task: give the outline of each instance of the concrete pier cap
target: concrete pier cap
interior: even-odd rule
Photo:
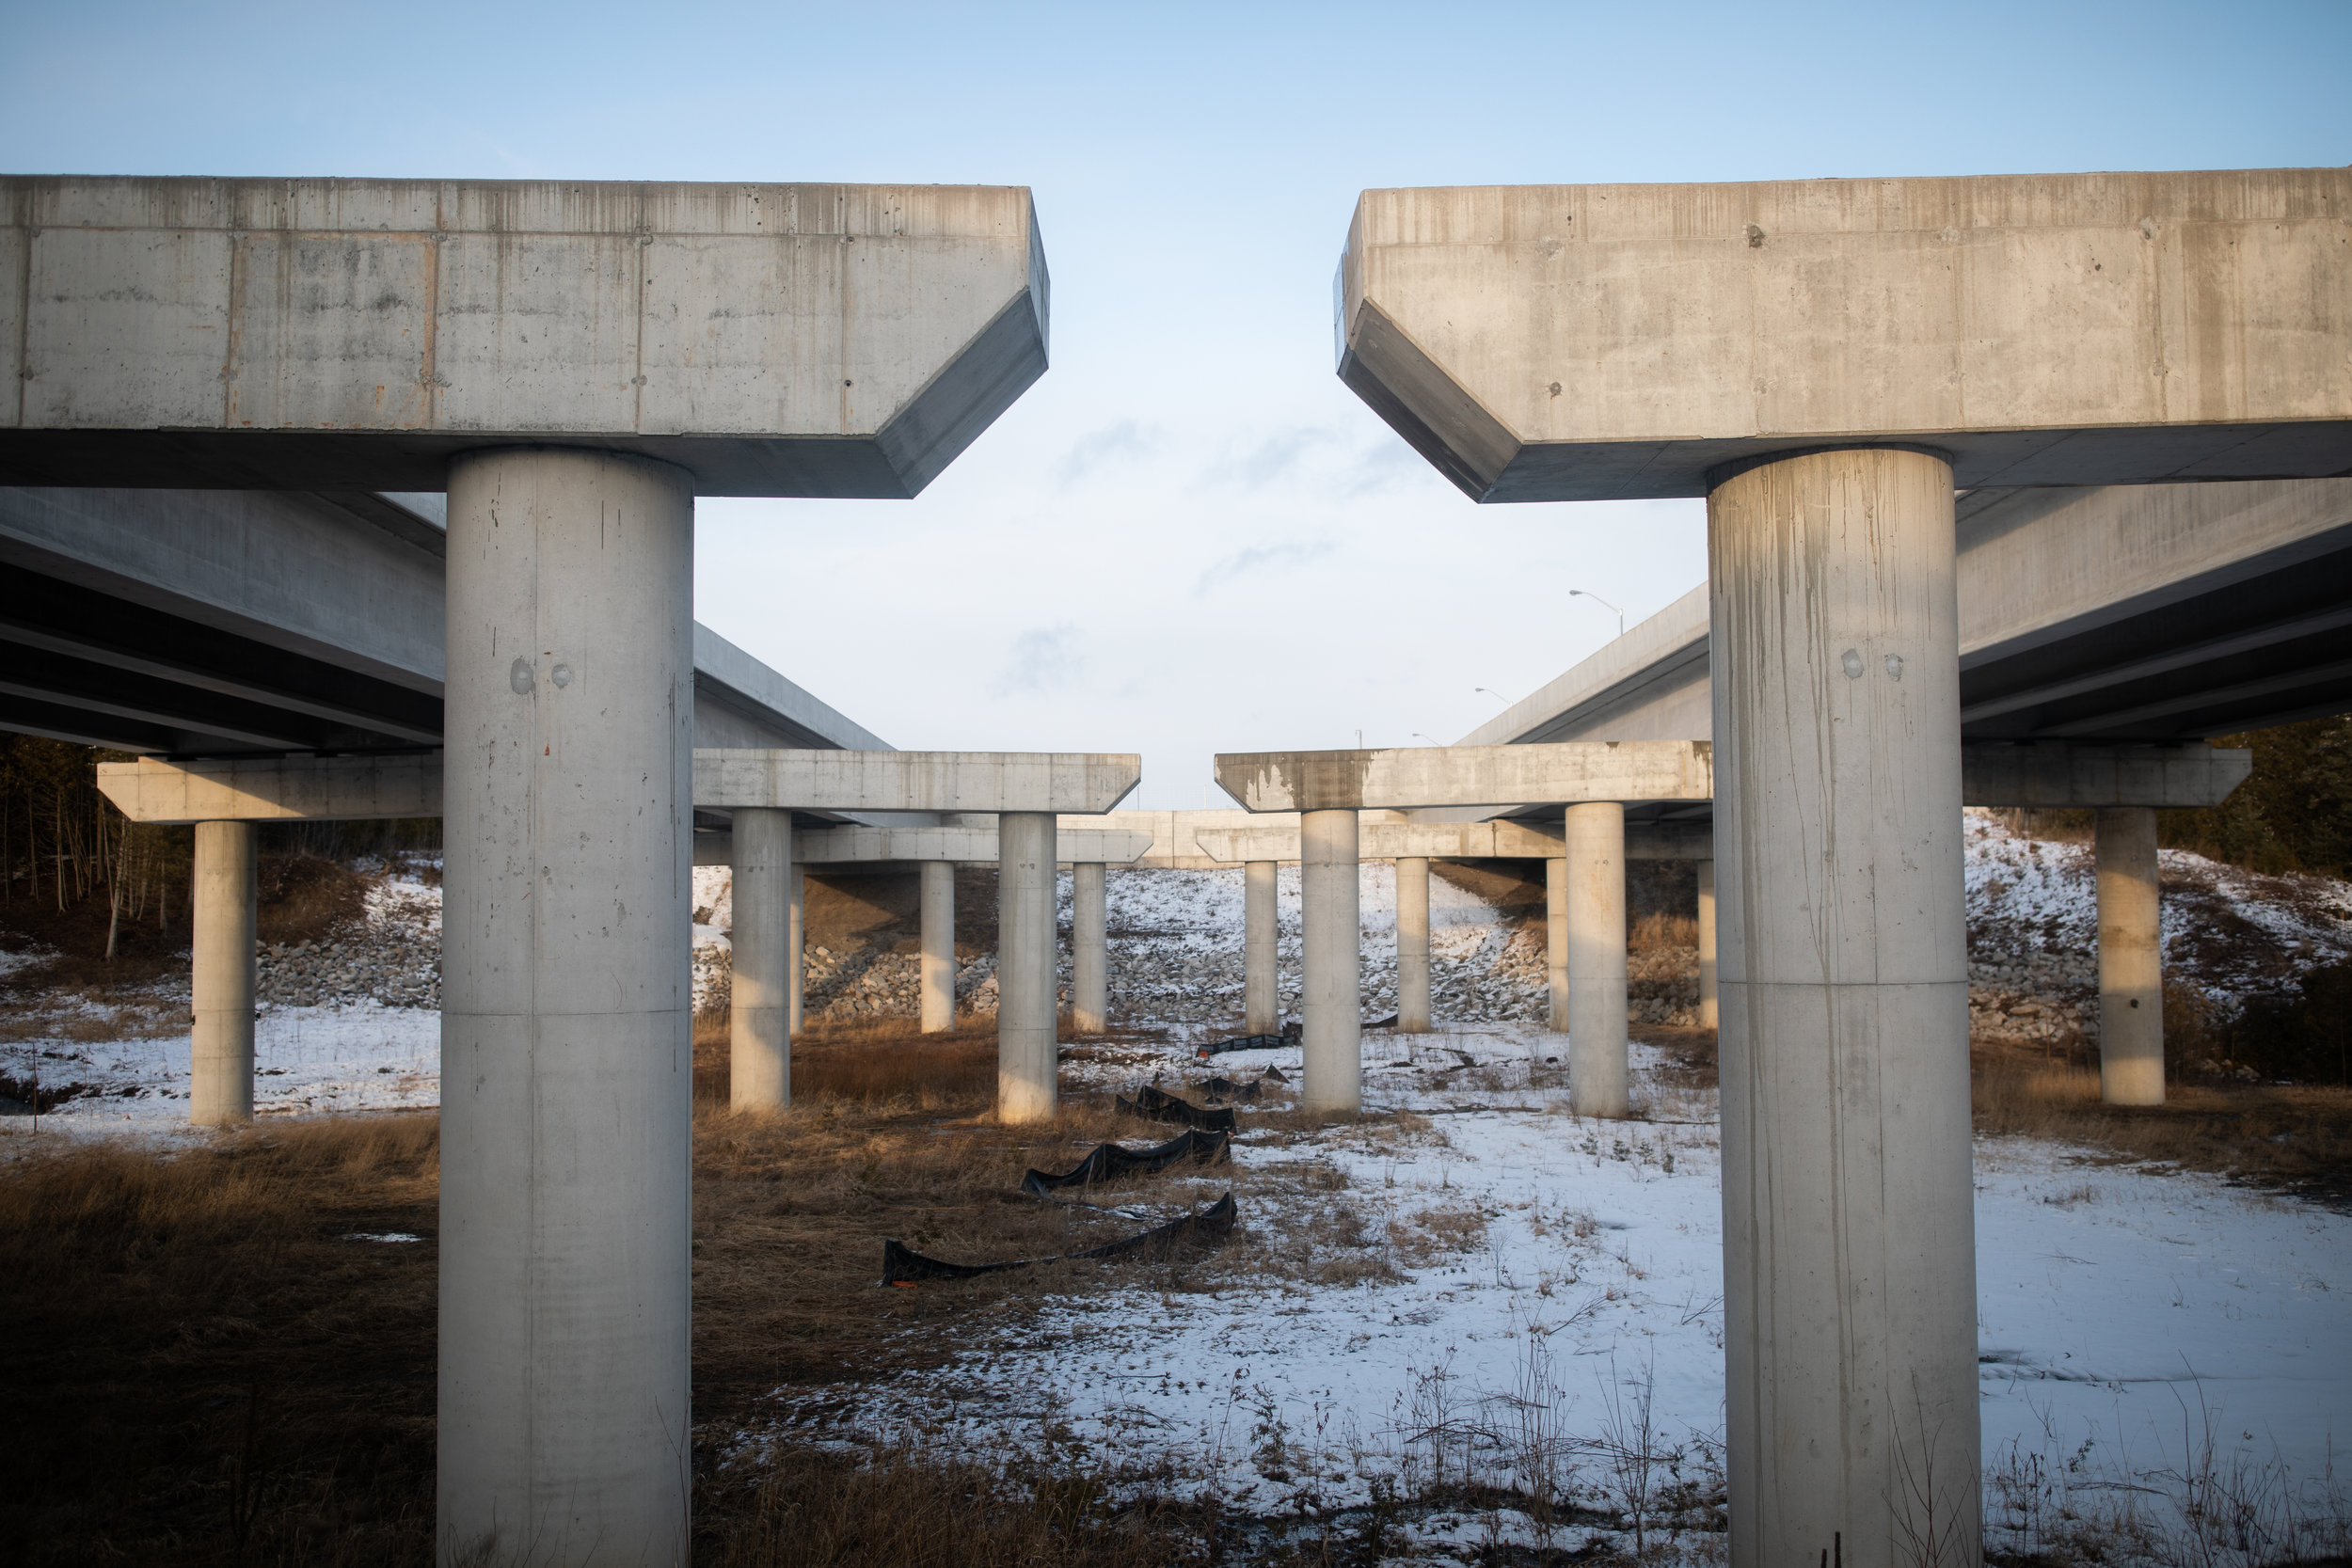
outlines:
[[[890,185],[0,177],[0,485],[446,493],[445,986],[437,1553],[444,1562],[524,1557],[548,1565],[685,1560],[689,1554],[691,1047],[690,879],[694,745],[693,511],[697,495],[903,499],[915,495],[1045,371],[1050,288],[1030,193],[1018,188]],[[423,779],[388,780],[369,809],[429,803]],[[786,867],[789,822],[770,822],[768,869]],[[767,941],[792,924],[770,902]]]
[[[561,445],[642,455],[687,469],[697,495],[906,499],[917,493],[1046,370],[1050,284],[1032,201],[1025,188],[895,185],[0,176],[0,372],[23,395],[0,404],[0,483],[18,484],[409,491],[444,489],[451,457],[494,445]]]
[[[1463,492],[1483,502],[1706,496],[1713,470],[1744,460],[1831,446],[1915,444],[1947,452],[1960,488],[2340,475],[2352,436],[2352,366],[2341,350],[2352,322],[2352,169],[2327,168],[1639,185],[1574,185],[1366,190],[1358,200],[1336,285],[1340,377]]]
[[[1480,502],[1708,498],[1723,1112],[1728,1478],[1731,1562],[1976,1560],[1982,1544],[1960,809],[1963,801],[1955,489],[2323,478],[2352,471],[2352,169],[2237,171],[1366,191],[1358,203],[1336,283],[1338,374],[1464,493]],[[2015,757],[2020,782],[2105,805],[2149,789],[2209,794],[2218,760],[2196,779],[2063,776]]]

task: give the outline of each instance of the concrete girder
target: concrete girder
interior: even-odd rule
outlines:
[[[1105,814],[1138,784],[1141,760],[1137,754],[1076,753],[859,752],[790,750],[698,750],[694,753],[694,804],[722,810],[739,806],[858,812]]]
[[[1046,369],[1049,282],[1029,192],[1016,187],[810,184],[32,177],[0,178],[0,372],[24,390],[0,423],[0,478],[13,483],[435,490],[454,453],[501,445],[576,445],[659,459],[689,470],[699,494],[905,498],[915,494]]]
[[[2051,809],[2135,807],[2163,809],[2201,809],[2218,805],[2251,774],[2252,752],[2195,743],[2174,746],[2085,746],[2039,742],[2021,745],[1984,744],[1963,747],[1963,800],[1965,805]]]
[[[1338,287],[1340,375],[1431,463],[1473,499],[1499,502],[1706,495],[1711,471],[1750,457],[1834,446],[1909,441],[1949,453],[1962,488],[2328,476],[2352,468],[2352,268],[2345,267],[2343,214],[2352,208],[2352,170],[2328,168],[1639,185],[1366,190],[1351,223]]]
[[[1364,824],[1359,830],[1360,858],[1366,861],[1399,860],[1554,859],[1565,854],[1565,838],[1554,825],[1499,817],[1488,821],[1454,824]],[[1300,858],[1298,831],[1294,827],[1272,827],[1197,830],[1194,840],[1220,863],[1296,862]],[[1625,852],[1628,859],[1704,860],[1711,856],[1711,832],[1706,823],[1627,824]]]
[[[1976,743],[2064,736],[2087,743],[2153,743],[2225,734],[2352,705],[2352,479],[1973,491],[1957,499],[1963,739]],[[1703,584],[1459,740],[1458,745],[1710,736],[1708,597]]]
[[[445,499],[439,495],[0,488],[0,727],[135,752],[206,756],[274,752],[362,752],[440,744],[446,579]],[[886,743],[700,624],[693,633],[695,743],[706,747],[807,746],[887,751]]]
[[[1707,800],[1712,797],[1712,753],[1708,742],[1665,741],[1585,744],[1399,749],[1217,754],[1216,783],[1232,798],[1252,812],[1348,810],[1597,801]]]

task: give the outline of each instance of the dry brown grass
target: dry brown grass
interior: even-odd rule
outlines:
[[[24,1562],[363,1563],[423,1560],[431,1529],[437,1173],[437,1118],[418,1116],[278,1123],[192,1151],[44,1145],[0,1164],[0,1321],[11,1373],[0,1386],[0,1541]],[[720,1476],[719,1451],[748,1426],[773,1426],[771,1396],[929,1364],[1028,1314],[1041,1287],[1068,1293],[1148,1282],[1181,1289],[1189,1264],[1074,1264],[903,1291],[878,1288],[884,1236],[957,1259],[1052,1256],[1139,1229],[1135,1217],[1020,1195],[1026,1166],[1063,1167],[1097,1140],[1164,1131],[1113,1117],[1105,1100],[1073,1097],[1055,1124],[1013,1129],[993,1122],[993,1034],[927,1037],[872,1027],[820,1035],[796,1047],[796,1106],[778,1117],[737,1117],[726,1110],[723,1043],[705,1043],[696,1121],[694,1258],[700,1555],[721,1562],[1104,1562],[1168,1560],[1138,1519],[1035,1476],[990,1480],[959,1464],[889,1454],[866,1480],[809,1453],[759,1477]],[[1157,1176],[1086,1195],[1090,1201],[1174,1214],[1225,1178]],[[906,1528],[844,1500],[904,1494]],[[389,1231],[421,1236],[407,1244],[349,1240]]]
[[[429,1546],[432,1501],[437,1122],[428,1116],[274,1125],[178,1156],[111,1145],[19,1156],[0,1169],[0,1317],[9,1371],[0,1382],[1,1541],[18,1562],[354,1563],[421,1559]],[[355,1232],[419,1234],[421,1242],[390,1244],[347,1239]]]
[[[913,1568],[1148,1568],[1208,1560],[1206,1520],[1156,1504],[1118,1507],[1100,1480],[1039,1464],[1014,1465],[1004,1474],[983,1465],[888,1449],[863,1463],[838,1453],[809,1453],[788,1465],[766,1468],[731,1497],[698,1558],[719,1568],[832,1568],[868,1563]]]
[[[1628,932],[1629,951],[1635,954],[1688,949],[1695,953],[1698,942],[1698,927],[1694,917],[1653,912],[1633,923]]]
[[[2120,1160],[2164,1162],[2295,1192],[2338,1207],[2352,1205],[2352,1091],[2337,1085],[2173,1084],[2160,1107],[2119,1107],[2102,1103],[2096,1066],[1979,1044],[1973,1062],[1975,1126],[1981,1134],[2013,1134],[2108,1150]]]

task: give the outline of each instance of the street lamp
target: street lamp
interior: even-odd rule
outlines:
[[[1494,697],[1507,708],[1511,705],[1510,701],[1500,693],[1483,687],[1478,687],[1473,689]]]
[[[1420,732],[1412,732],[1409,737],[1422,739],[1428,742],[1431,746],[1436,747],[1441,744],[1431,737]]]
[[[1570,596],[1581,596],[1593,597],[1597,603],[1613,611],[1617,616],[1619,623],[1619,634],[1621,638],[1625,633],[1625,612],[1613,604],[1586,591],[1572,589],[1568,591]]]

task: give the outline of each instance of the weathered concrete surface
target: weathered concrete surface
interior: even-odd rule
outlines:
[[[1071,988],[1073,1030],[1079,1034],[1101,1034],[1106,1023],[1108,1006],[1106,886],[1103,863],[1080,861],[1073,863],[1073,975]]]
[[[789,812],[752,809],[736,812],[731,837],[731,860],[730,1103],[737,1112],[782,1109],[790,1103],[789,975],[799,956],[791,944],[790,914],[793,832]]]
[[[150,758],[97,765],[97,782],[101,792],[131,820],[145,823],[419,818],[443,816],[443,761],[437,752],[359,757],[294,757],[173,763]]]
[[[787,982],[788,1035],[797,1037],[803,1029],[804,956],[805,947],[804,911],[805,879],[803,868],[796,861],[790,872],[787,966]]]
[[[1921,452],[1880,449],[1799,455],[1737,474],[1709,497],[1710,594],[1721,660],[1712,690],[1721,789],[1716,805],[1725,1266],[1726,1436],[1732,1561],[1746,1564],[1811,1563],[1841,1540],[1844,1561],[1880,1566],[1918,1560],[1907,1542],[1944,1539],[1937,1560],[1973,1563],[1980,1558],[1977,1336],[1952,487],[1948,466]]]
[[[1698,956],[1699,1027],[1717,1029],[1719,1021],[1716,886],[1714,862],[1710,856],[1696,866],[1696,918]]]
[[[692,476],[640,458],[540,448],[471,454],[451,471],[448,728],[451,754],[468,759],[445,817],[437,1548],[443,1562],[520,1557],[549,1564],[686,1561],[690,1461],[691,812]]]
[[[2099,1045],[2103,1101],[2110,1104],[2160,1105],[2165,1098],[2160,883],[2155,813],[2144,807],[2101,809],[2094,817],[2098,936]]]
[[[1251,1034],[1269,1034],[1279,1029],[1279,942],[1278,866],[1274,859],[1248,860],[1245,874],[1245,1030]]]
[[[191,1052],[190,1122],[199,1126],[227,1126],[251,1121],[254,1110],[255,950],[258,906],[255,828],[247,821],[203,821],[195,830],[192,897]]]
[[[1359,201],[1340,271],[1340,375],[1464,493],[1483,501],[1704,496],[1710,468],[1748,457],[1842,443],[1909,441],[1949,451],[1961,487],[2320,477],[2352,469],[2352,170],[2328,168],[1642,185],[1477,187],[1365,191]]]
[[[909,497],[916,493],[1046,369],[1049,282],[1029,192],[1011,187],[37,177],[0,178],[0,375],[22,395],[0,402],[0,481],[19,484],[437,490],[453,453],[501,445],[558,442],[656,457],[689,470],[701,495]]]
[[[1361,1107],[1360,891],[1357,816],[1353,810],[1311,810],[1302,814],[1301,948],[1302,1108],[1313,1115],[1355,1116]]]
[[[1570,965],[1568,933],[1569,867],[1564,855],[1546,860],[1546,924],[1547,1027],[1556,1033],[1565,1033],[1571,1025]]]
[[[1000,1120],[1015,1123],[1052,1119],[1057,1105],[1057,823],[1050,811],[1006,812],[1000,819],[997,1114]]]
[[[1564,869],[1571,1106],[1576,1115],[1623,1118],[1629,1112],[1628,953],[1623,806],[1613,802],[1585,802],[1567,807],[1565,819],[1565,855],[1555,864]]]
[[[940,1033],[953,1029],[956,978],[954,864],[944,860],[923,862],[920,874],[919,931],[920,961],[918,1017],[921,1033]]]
[[[1429,862],[1423,857],[1403,857],[1395,863],[1397,957],[1398,1031],[1402,1033],[1427,1033],[1431,1028],[1430,976]]]
[[[809,811],[882,812],[1103,814],[1107,812],[1140,783],[1140,757],[1135,754],[1068,753],[868,752],[797,750],[715,751],[695,749],[693,800],[700,807],[768,806]]]
[[[1217,754],[1216,783],[1249,811],[1320,811],[1606,800],[1621,802],[1710,800],[1712,793],[1712,751],[1707,742],[1665,741]]]

